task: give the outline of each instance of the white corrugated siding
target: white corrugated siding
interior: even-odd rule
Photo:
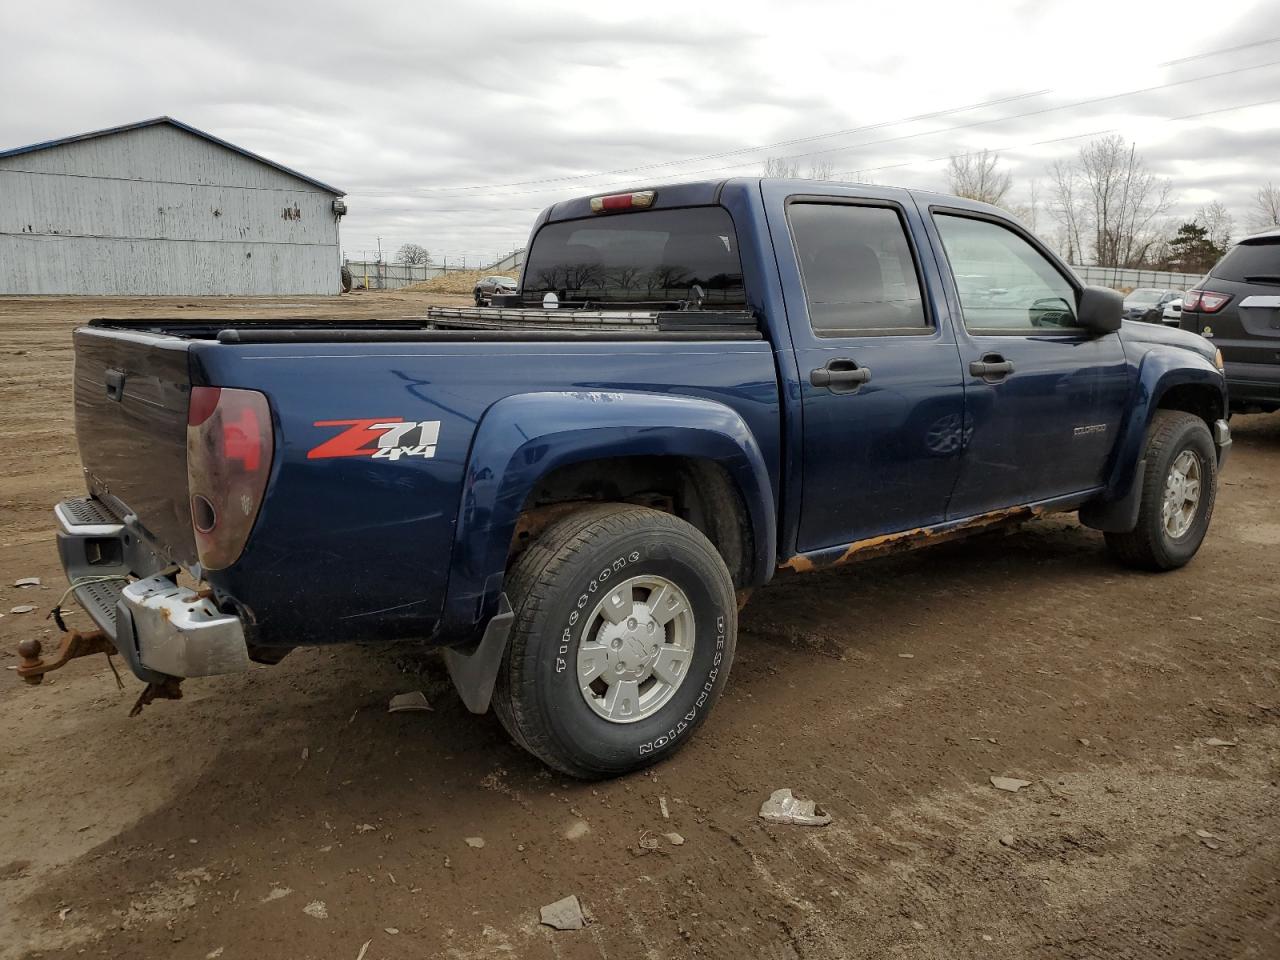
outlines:
[[[0,159],[0,294],[201,295],[333,294],[339,291],[338,221],[332,211],[333,194],[269,166],[164,123]]]

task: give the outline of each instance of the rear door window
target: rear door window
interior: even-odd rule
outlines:
[[[923,302],[917,268],[900,214],[895,207],[807,202],[795,202],[788,206],[788,218],[800,266],[811,325],[818,337],[845,337],[868,332],[921,332],[930,328]]]
[[[1210,276],[1219,279],[1236,282],[1251,282],[1280,283],[1280,237],[1262,242],[1243,242],[1234,246],[1211,271]]]
[[[670,304],[700,298],[705,305],[743,306],[746,302],[740,255],[734,224],[725,208],[711,206],[624,213],[547,224],[536,234],[523,272],[523,297],[538,300],[550,293],[567,302]]]

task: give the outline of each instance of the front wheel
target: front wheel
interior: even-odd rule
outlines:
[[[1208,428],[1200,418],[1186,412],[1163,410],[1157,412],[1148,431],[1145,456],[1147,467],[1144,478],[1137,526],[1130,532],[1105,534],[1107,545],[1113,556],[1127,565],[1143,569],[1162,571],[1184,566],[1196,554],[1207,532],[1216,496],[1217,476],[1216,451]]]
[[[515,741],[556,770],[585,779],[615,776],[652,764],[682,747],[710,711],[727,681],[736,641],[737,613],[733,584],[723,560],[706,537],[688,523],[655,510],[627,505],[603,505],[584,508],[554,523],[517,561],[508,578],[508,595],[516,615],[494,696],[495,712]]]

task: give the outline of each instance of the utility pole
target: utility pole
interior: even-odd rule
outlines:
[[[377,237],[378,257],[378,262],[381,263],[382,262],[382,258],[381,237]]]

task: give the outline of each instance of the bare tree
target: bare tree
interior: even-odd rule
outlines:
[[[1012,173],[999,167],[1000,154],[984,149],[978,152],[953,156],[949,159],[948,176],[950,191],[955,195],[995,205],[1001,205],[1012,185]]]
[[[1266,230],[1280,225],[1280,188],[1272,182],[1268,182],[1259,188],[1254,197],[1254,205],[1249,221],[1251,229],[1260,230]]]
[[[398,250],[395,258],[396,262],[408,265],[427,265],[431,263],[431,258],[428,250],[418,244],[410,243],[405,243]]]
[[[1148,261],[1161,236],[1164,216],[1172,205],[1171,184],[1151,173],[1133,145],[1117,135],[1094,140],[1082,148],[1074,161],[1054,163],[1050,169],[1054,182],[1053,212],[1062,227],[1068,257],[1082,259],[1089,253],[1097,264],[1126,267],[1142,265]],[[1091,249],[1083,249],[1086,241]]]
[[[1083,241],[1087,211],[1080,195],[1079,179],[1073,162],[1058,160],[1050,164],[1051,190],[1050,212],[1060,226],[1059,251],[1070,263],[1081,264],[1086,258]]]
[[[764,168],[764,177],[795,178],[817,180],[829,180],[833,178],[834,170],[830,160],[814,160],[810,162],[807,173],[802,173],[800,163],[796,158],[780,157],[770,157],[765,159]]]
[[[1041,202],[1039,178],[1033,178],[1028,182],[1027,199],[1025,203],[1015,204],[1008,208],[1011,213],[1029,227],[1033,233],[1038,233],[1040,226]]]
[[[834,169],[832,162],[828,159],[810,161],[808,179],[827,181],[833,179]]]
[[[1231,242],[1231,236],[1234,226],[1234,217],[1221,201],[1215,200],[1210,203],[1201,207],[1196,213],[1194,221],[1205,228],[1208,240],[1221,251],[1225,251]]]

